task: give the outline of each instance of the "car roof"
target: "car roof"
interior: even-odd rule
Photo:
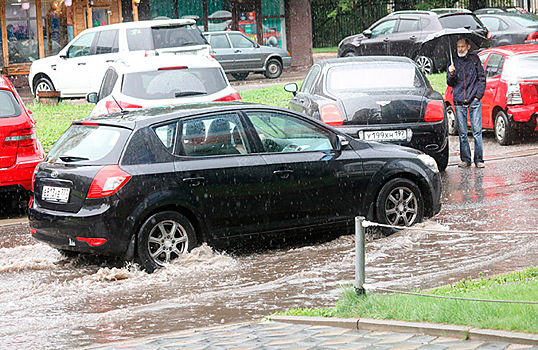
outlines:
[[[199,68],[203,67],[214,68],[221,68],[221,65],[215,59],[208,57],[196,55],[191,55],[187,54],[183,55],[163,54],[158,56],[144,57],[136,57],[122,58],[113,63],[111,66],[117,70],[123,72],[129,72],[148,71],[166,67],[178,67],[185,66],[189,68]]]
[[[219,34],[235,33],[239,33],[243,35],[245,35],[240,31],[226,30],[228,31],[219,31],[203,32],[204,35]]]
[[[117,23],[86,29],[85,32],[98,31],[109,29],[131,28],[158,27],[163,27],[175,25],[192,25],[196,23],[196,21],[192,19],[162,19],[160,20],[149,20]]]
[[[411,59],[401,56],[357,56],[353,57],[334,58],[322,60],[316,63],[322,66],[322,67],[326,66],[330,66],[346,64],[351,64],[373,62],[389,62],[410,63],[414,63]]]
[[[506,56],[512,56],[517,55],[534,53],[538,53],[538,44],[522,44],[520,45],[512,45],[496,47],[489,48],[481,52],[481,54],[484,54],[492,52],[500,53]]]
[[[101,115],[78,120],[73,124],[88,124],[92,125],[96,123],[99,125],[118,126],[134,130],[138,129],[151,125],[193,116],[200,114],[223,112],[232,112],[237,110],[262,109],[270,109],[290,113],[288,109],[260,104],[253,104],[242,102],[213,102],[211,103],[201,103],[145,108],[132,111]]]
[[[0,75],[0,89],[6,89],[12,91],[14,91],[15,90],[13,85],[9,79],[5,76],[1,74]]]

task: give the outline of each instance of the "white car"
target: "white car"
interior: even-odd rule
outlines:
[[[235,89],[231,87],[221,66],[215,59],[202,56],[184,55],[180,56],[162,55],[162,56],[138,58],[125,61],[118,61],[108,68],[104,76],[99,92],[89,93],[87,97],[88,102],[97,104],[92,111],[91,116],[141,108],[192,103],[223,101],[240,101],[241,97]]]
[[[110,64],[120,58],[152,56],[166,54],[193,54],[211,57],[212,49],[192,19],[175,19],[173,20],[157,20],[122,23],[102,26],[85,30],[76,37],[56,55],[37,60],[32,63],[28,79],[32,91],[35,97],[38,91],[59,91],[62,98],[76,98],[85,97],[87,93],[98,90],[104,74]]]

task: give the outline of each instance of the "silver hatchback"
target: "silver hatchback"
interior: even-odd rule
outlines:
[[[291,67],[291,56],[289,52],[283,49],[276,47],[262,46],[255,42],[239,31],[220,31],[216,32],[205,32],[204,35],[212,47],[215,59],[217,59],[226,73],[230,73],[236,80],[244,80],[248,76],[250,72],[258,73],[262,73],[268,78],[277,78],[282,74],[282,70]]]

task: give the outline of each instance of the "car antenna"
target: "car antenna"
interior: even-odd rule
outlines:
[[[112,94],[111,96],[114,101],[118,106],[120,109],[121,113],[122,113],[126,112],[124,110],[118,102],[114,97]]]

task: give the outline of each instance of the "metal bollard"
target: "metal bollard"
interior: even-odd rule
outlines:
[[[365,232],[364,228],[362,224],[365,219],[365,217],[360,216],[355,218],[355,280],[355,290],[358,296],[362,296],[366,294],[364,287],[363,287],[365,279]]]

